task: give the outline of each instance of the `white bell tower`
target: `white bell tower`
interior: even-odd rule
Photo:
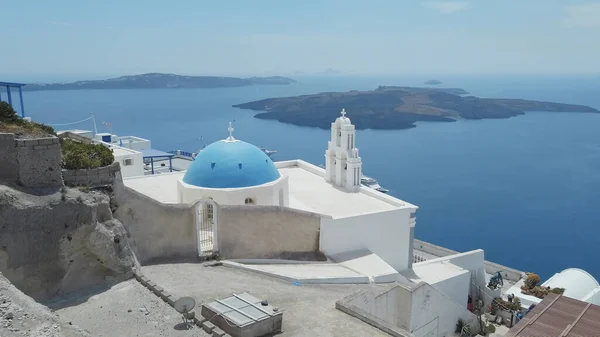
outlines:
[[[326,181],[331,183],[335,186],[343,187],[350,192],[357,192],[360,188],[361,184],[360,180],[362,175],[361,170],[362,162],[355,144],[355,126],[351,124],[350,119],[346,117],[345,109],[342,109],[341,115],[331,126],[331,141],[328,142],[328,148],[325,155],[326,159]]]

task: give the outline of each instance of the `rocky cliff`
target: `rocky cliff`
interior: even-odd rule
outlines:
[[[61,322],[58,316],[51,312],[49,308],[36,302],[30,297],[24,294],[13,285],[0,272],[0,336],[7,337],[25,336],[46,337],[89,337],[90,334],[69,323]]]
[[[0,184],[0,266],[0,271],[18,288],[38,301],[44,301],[74,292],[86,290],[128,277],[128,272],[139,266],[130,246],[128,236],[122,224],[112,216],[109,193],[102,191],[83,191],[64,187],[51,190],[21,190]]]

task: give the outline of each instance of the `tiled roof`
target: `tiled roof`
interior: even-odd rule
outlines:
[[[585,337],[600,336],[600,306],[559,295],[553,294],[549,294],[531,311],[517,324],[509,330],[505,337]]]

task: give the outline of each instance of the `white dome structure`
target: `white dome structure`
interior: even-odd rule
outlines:
[[[553,276],[541,285],[545,287],[556,288],[565,288],[564,296],[598,305],[600,305],[600,285],[594,277],[582,269],[574,268],[568,268]]]

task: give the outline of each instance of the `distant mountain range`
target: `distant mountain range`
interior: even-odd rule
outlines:
[[[70,83],[32,84],[28,84],[22,88],[27,91],[56,90],[73,90],[96,89],[130,89],[175,88],[210,88],[237,87],[257,85],[285,85],[297,82],[290,78],[278,76],[268,77],[258,77],[242,78],[228,77],[206,76],[187,76],[171,74],[155,73],[148,73],[139,75],[125,76],[103,80],[96,80],[78,81]]]
[[[234,105],[234,107],[264,112],[256,114],[256,118],[277,120],[281,122],[302,126],[311,126],[326,129],[330,127],[331,121],[338,117],[341,109],[345,108],[357,129],[401,129],[415,127],[415,121],[437,121],[450,122],[460,119],[491,119],[506,118],[521,115],[528,111],[555,112],[583,112],[600,113],[597,109],[588,106],[518,99],[484,98],[469,96],[465,90],[456,88],[428,88],[381,86],[375,90],[367,91],[327,92],[293,97],[271,98]]]

